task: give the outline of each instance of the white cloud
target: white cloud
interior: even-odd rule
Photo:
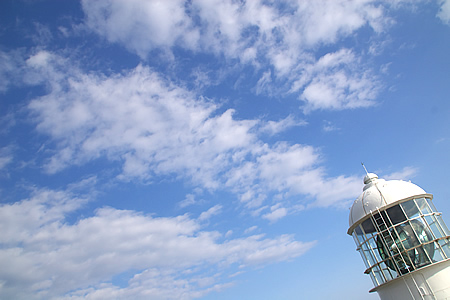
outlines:
[[[86,22],[87,26],[96,32],[104,36],[111,42],[118,42],[124,45],[141,56],[145,58],[150,50],[157,47],[170,47],[176,44],[177,42],[188,48],[193,48],[198,42],[199,36],[199,32],[197,28],[193,27],[192,22],[185,10],[185,0],[163,1],[164,0],[151,1],[144,1],[134,0],[126,1],[110,0],[101,2],[85,0],[81,2],[86,15]]]
[[[337,131],[341,129],[335,126],[332,122],[328,121],[324,121],[323,124],[323,131],[328,132]]]
[[[270,91],[270,87],[272,83],[272,77],[271,79],[272,74],[270,70],[265,72],[264,73],[258,81],[256,86],[256,90],[255,91],[257,95],[262,93]]]
[[[80,289],[66,296],[55,298],[63,300],[68,299],[73,300],[80,299],[135,299],[139,300],[180,299],[186,300],[190,299],[199,298],[213,291],[220,291],[233,285],[233,283],[215,284],[211,284],[205,287],[205,283],[214,282],[214,278],[207,277],[205,278],[200,277],[190,280],[166,272],[162,272],[156,269],[150,269],[135,275],[129,282],[130,288],[122,288],[109,284],[101,284],[93,288]]]
[[[292,115],[289,115],[289,116],[279,121],[268,121],[267,123],[262,126],[261,130],[262,132],[266,132],[270,135],[275,135],[288,129],[292,127],[300,126],[304,126],[308,123],[305,121],[296,121]]]
[[[100,157],[122,164],[122,172],[117,176],[124,180],[139,178],[145,180],[158,176],[174,176],[184,179],[201,188],[213,190],[226,187],[241,196],[247,207],[257,208],[262,205],[267,195],[274,191],[317,196],[321,193],[314,190],[312,185],[302,184],[310,181],[309,174],[315,174],[314,179],[323,182],[327,180],[324,172],[315,172],[320,157],[317,150],[307,145],[279,143],[271,147],[260,140],[259,134],[263,132],[277,133],[287,128],[302,124],[290,117],[277,122],[269,121],[264,123],[258,120],[234,120],[232,108],[218,115],[216,105],[162,78],[147,67],[139,66],[132,70],[106,78],[101,75],[83,73],[64,59],[47,52],[39,52],[27,61],[32,73],[39,73],[49,88],[49,93],[31,101],[28,107],[40,132],[50,137],[57,145],[46,166],[48,173],[55,173],[69,166],[85,164]],[[352,193],[343,193],[336,198],[355,197]],[[326,64],[332,64],[330,59]]]
[[[6,52],[0,50],[0,93],[3,93],[13,86],[17,86],[22,84],[27,79],[23,77],[23,72],[25,65],[24,59],[23,58],[24,54],[22,50],[17,50]]]
[[[450,24],[450,0],[438,0],[438,2],[440,5],[440,9],[437,15],[444,23],[449,24]]]
[[[280,204],[276,204],[270,208],[271,210],[271,212],[263,215],[262,217],[269,220],[271,222],[275,222],[280,219],[286,216],[287,214],[287,209],[284,207],[280,207]]]
[[[216,107],[187,91],[162,80],[157,74],[144,67],[140,66],[128,74],[105,79],[98,77],[79,73],[64,79],[56,78],[61,74],[50,74],[49,79],[53,88],[51,93],[30,103],[29,108],[35,114],[39,130],[58,141],[60,149],[47,165],[47,170],[52,173],[59,171],[70,163],[80,164],[105,154],[112,160],[123,160],[123,177],[147,177],[158,174],[185,173],[208,188],[217,187],[216,175],[231,158],[229,153],[248,146],[256,138],[247,132],[257,123],[253,121],[234,121],[232,117],[233,111],[229,110],[219,116],[212,116]],[[50,65],[46,70],[52,70]]]
[[[309,250],[315,243],[304,243],[294,240],[292,236],[284,235],[271,239],[259,235],[219,242],[223,234],[203,230],[198,220],[192,219],[185,215],[166,218],[156,218],[133,211],[110,208],[99,208],[92,217],[81,218],[74,224],[67,223],[65,217],[83,204],[85,199],[75,197],[67,191],[36,190],[31,198],[12,204],[1,204],[0,209],[0,262],[2,266],[0,271],[3,287],[0,291],[0,297],[7,299],[82,299],[110,299],[116,297],[122,299],[191,299],[212,291],[226,287],[229,282],[222,275],[224,270],[247,266],[263,265],[296,257]],[[126,273],[130,277],[118,285],[111,283],[114,277]],[[211,217],[219,208],[214,207],[206,213]],[[221,270],[214,271],[220,264]]]
[[[149,2],[140,0],[126,1],[111,0],[101,2],[86,0],[81,2],[86,16],[86,25],[94,31],[112,41],[121,43],[140,54],[147,52],[155,47],[172,47],[176,44],[193,49],[207,49],[234,57],[239,57],[242,52],[248,57],[247,49],[257,49],[260,53],[277,46],[291,50],[301,47],[312,47],[319,43],[332,43],[342,36],[346,36],[367,25],[377,32],[382,31],[387,21],[382,5],[378,4],[374,1],[305,1],[297,3],[290,1],[283,1],[276,3],[257,1],[238,2],[229,0],[201,0],[190,3],[181,0],[173,1],[155,1]]]
[[[302,100],[306,102],[306,110],[323,109],[343,109],[370,106],[376,95],[379,84],[370,73],[370,68],[359,64],[356,54],[348,55],[336,66],[327,66],[330,70],[322,70],[308,79],[309,83],[300,85],[304,91],[298,89],[297,79],[304,76],[312,62],[315,50],[322,45],[333,44],[365,27],[369,27],[376,33],[381,33],[392,22],[384,10],[393,3],[366,0],[356,1],[286,1],[272,2],[262,1],[202,0],[189,2],[181,1],[126,1],[112,0],[99,2],[88,0],[84,0],[82,4],[86,15],[86,27],[113,42],[118,42],[144,58],[151,50],[157,48],[168,50],[176,46],[199,52],[211,53],[231,59],[237,59],[244,64],[251,64],[259,70],[264,70],[254,89],[257,94],[266,93],[273,95],[276,90],[290,90],[300,94]],[[330,53],[331,57],[337,53]],[[322,58],[329,58],[328,54]]]
[[[187,194],[184,200],[180,201],[178,204],[178,205],[180,208],[184,208],[189,206],[194,205],[199,203],[199,201],[195,199],[195,195],[193,194]]]
[[[244,232],[246,234],[250,233],[258,229],[258,226],[254,225],[255,226],[252,226],[246,229]]]
[[[6,147],[0,148],[0,170],[4,169],[5,167],[13,161],[12,147],[10,146],[8,147]]]
[[[222,209],[222,205],[215,205],[206,211],[201,213],[198,219],[200,220],[198,221],[204,221],[210,219],[212,216],[220,214]]]
[[[406,166],[408,167],[405,167],[400,171],[389,174],[383,176],[384,179],[389,180],[407,180],[412,178],[417,174],[418,170],[419,169],[410,166]]]
[[[340,176],[333,178],[324,178],[324,177],[320,170],[313,170],[308,178],[298,183],[301,185],[305,184],[309,185],[308,189],[312,195],[317,199],[311,206],[327,207],[333,205],[342,208],[347,208],[354,199],[349,199],[348,195],[355,195],[354,198],[361,193],[361,178],[356,176]]]
[[[0,229],[2,233],[0,240],[2,245],[12,245],[23,242],[25,240],[32,242],[35,238],[39,239],[39,228],[51,224],[55,224],[64,217],[66,213],[73,211],[81,206],[87,200],[83,199],[76,199],[72,197],[67,193],[47,190],[36,191],[30,199],[12,204],[8,205],[2,205],[0,211],[0,219],[1,217]]]
[[[365,107],[374,105],[374,101],[380,88],[377,78],[369,72],[360,68],[356,55],[350,49],[341,49],[333,53],[329,53],[323,56],[316,61],[306,66],[300,78],[294,82],[291,93],[302,89],[300,99],[306,103],[303,108],[305,112],[320,109],[326,109],[339,110],[352,108]]]
[[[368,25],[375,31],[381,31],[385,22],[385,18],[382,6],[377,4],[373,1],[332,1],[321,0],[317,1],[309,1],[299,2],[296,17],[300,17],[298,21],[308,44],[315,44],[320,42],[331,43],[335,41],[340,36],[346,36],[355,31],[363,26]],[[307,19],[305,16],[309,16]]]

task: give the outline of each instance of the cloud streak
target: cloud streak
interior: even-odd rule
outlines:
[[[82,218],[72,225],[66,221],[66,216],[81,208],[88,198],[77,196],[71,192],[36,189],[32,196],[19,202],[0,205],[0,228],[2,232],[0,239],[0,261],[3,267],[0,271],[1,285],[0,294],[1,298],[28,299],[72,299],[96,297],[109,298],[160,299],[191,299],[232,284],[220,274],[238,267],[249,267],[287,260],[301,255],[313,246],[314,242],[305,243],[294,240],[292,236],[282,235],[272,239],[259,235],[227,240],[219,232],[203,230],[201,222],[217,213],[221,207],[216,206],[205,212],[197,219],[185,215],[163,218],[153,217],[129,210],[120,210],[108,207],[99,208],[93,216]],[[123,273],[128,273],[128,280],[117,285],[111,280]]]
[[[444,23],[449,24],[450,24],[450,1],[448,0],[439,0],[438,2],[440,5],[440,9],[437,15]]]
[[[237,120],[233,118],[233,108],[218,114],[217,105],[164,79],[147,67],[139,66],[132,70],[106,78],[101,75],[85,74],[58,55],[47,52],[40,52],[26,60],[31,72],[45,74],[43,79],[49,88],[49,93],[31,101],[28,107],[40,132],[50,137],[56,144],[56,149],[49,149],[54,153],[45,164],[46,171],[53,174],[71,166],[82,165],[101,157],[120,164],[123,168],[118,177],[123,180],[139,179],[150,180],[156,176],[174,176],[182,178],[203,189],[214,190],[226,188],[242,196],[253,194],[245,201],[247,207],[259,207],[264,200],[264,195],[271,192],[310,195],[321,198],[322,189],[313,190],[307,182],[315,180],[326,185],[327,179],[325,173],[317,168],[321,154],[311,146],[281,142],[271,146],[262,141],[261,134],[268,132],[274,134],[292,126],[300,124],[289,117],[278,122],[255,120]],[[331,197],[329,203],[354,196],[352,188],[360,185],[354,178],[341,178],[350,186],[349,190]],[[62,73],[59,69],[70,69],[69,73]]]
[[[317,47],[335,44],[366,26],[379,35],[392,23],[384,11],[389,2],[361,1],[305,1],[297,3],[293,1],[268,2],[264,1],[153,1],[149,3],[145,1],[120,1],[112,0],[100,2],[85,0],[82,4],[86,15],[85,26],[96,33],[112,42],[118,43],[145,59],[153,49],[165,49],[165,52],[178,47],[197,53],[209,53],[255,67],[262,74],[255,87],[256,94],[266,93],[273,96],[276,89],[297,94],[300,100],[306,102],[305,111],[320,109],[342,109],[371,106],[382,85],[376,79],[369,67],[358,63],[359,55],[346,49],[342,49],[325,56],[315,63],[314,52]],[[324,59],[345,54],[346,58],[333,66],[322,64]],[[314,75],[310,73],[311,69],[317,62]],[[304,83],[299,84],[298,78],[303,78]]]

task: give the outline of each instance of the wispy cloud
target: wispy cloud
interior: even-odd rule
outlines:
[[[243,64],[253,66],[258,70],[262,70],[261,77],[255,85],[256,94],[266,93],[273,96],[281,90],[295,92],[306,104],[304,109],[308,111],[319,109],[345,109],[373,105],[373,101],[381,86],[372,74],[370,68],[359,63],[357,54],[346,49],[324,55],[318,62],[314,62],[314,49],[322,45],[333,44],[367,26],[377,33],[381,33],[390,23],[390,18],[386,15],[384,6],[389,6],[388,2],[377,4],[372,1],[320,1],[296,3],[291,1],[270,2],[262,1],[196,1],[190,2],[180,1],[158,2],[135,1],[129,2],[111,0],[100,2],[86,0],[82,2],[86,17],[85,23],[88,28],[112,42],[118,43],[144,58],[155,48],[170,50],[177,46],[199,53],[209,53],[237,60]],[[299,84],[298,77],[304,82]],[[311,65],[315,71],[311,74]]]
[[[184,200],[180,201],[178,204],[178,205],[180,208],[184,208],[193,205],[198,204],[202,201],[196,200],[196,195],[194,194],[187,194]]]
[[[227,188],[238,194],[252,193],[249,206],[258,207],[263,203],[265,194],[275,191],[317,196],[321,194],[321,189],[314,190],[313,186],[305,183],[315,180],[320,183],[327,182],[326,175],[315,166],[319,161],[319,152],[311,146],[281,142],[273,146],[263,143],[259,136],[260,132],[277,133],[290,127],[303,124],[289,117],[280,121],[234,120],[232,108],[218,115],[216,105],[164,79],[147,67],[139,66],[128,72],[105,78],[100,74],[85,74],[67,61],[49,52],[40,52],[27,60],[31,72],[42,74],[41,79],[50,87],[49,93],[30,102],[28,107],[40,132],[50,137],[58,145],[46,164],[48,173],[55,173],[70,166],[84,164],[101,157],[121,163],[123,171],[117,176],[124,181],[136,178],[147,180],[156,176],[169,176],[174,174],[204,189]],[[353,198],[353,193],[337,193],[332,199]],[[67,73],[58,70],[71,69]]]
[[[324,121],[323,124],[323,131],[328,132],[330,132],[340,130],[340,128],[339,128],[331,122],[329,121]]]
[[[366,107],[374,105],[374,100],[378,93],[381,86],[378,82],[377,78],[367,70],[361,69],[356,56],[350,49],[342,49],[336,52],[329,53],[321,57],[316,61],[306,66],[299,79],[294,82],[291,93],[301,89],[300,99],[305,102],[304,111],[307,112],[320,109],[324,110],[328,109],[337,110],[362,107]]]
[[[408,166],[406,167],[405,167],[401,170],[390,174],[384,175],[383,178],[387,180],[408,180],[412,178],[417,174],[418,170],[417,168],[409,166]]]
[[[23,77],[23,70],[25,66],[24,58],[24,54],[22,50],[12,50],[7,52],[0,50],[0,93],[5,92],[12,87],[20,85],[25,81],[27,81],[27,77]]]
[[[107,207],[98,209],[93,216],[79,219],[75,224],[68,224],[65,217],[78,209],[89,199],[77,196],[71,192],[37,189],[31,197],[13,204],[1,204],[0,209],[1,246],[0,253],[2,287],[0,294],[3,299],[49,299],[55,296],[80,298],[98,297],[107,298],[159,299],[163,297],[171,299],[190,299],[226,287],[229,283],[227,278],[220,275],[226,268],[235,273],[235,266],[249,267],[287,260],[301,255],[313,246],[314,242],[305,243],[294,240],[292,236],[284,235],[271,239],[256,235],[219,242],[223,234],[218,232],[204,231],[199,221],[210,218],[220,210],[220,206],[216,206],[203,213],[198,221],[185,215],[163,218],[153,217],[129,210],[121,210]],[[130,280],[119,286],[113,284],[110,279],[125,272],[131,273]],[[213,272],[220,263],[222,271]],[[189,277],[184,276],[185,271],[189,273]]]
[[[438,0],[438,2],[440,5],[440,9],[437,15],[444,23],[449,24],[450,24],[450,1],[448,0]]]
[[[81,2],[86,15],[86,25],[112,42],[118,42],[144,56],[155,47],[171,47],[176,45],[197,51],[207,50],[233,57],[239,57],[244,54],[248,55],[247,49],[255,49],[260,55],[266,53],[275,62],[278,54],[293,54],[295,49],[313,47],[321,43],[333,43],[341,37],[346,36],[367,25],[377,32],[382,31],[388,22],[382,6],[376,5],[371,1],[349,1],[331,2],[321,1],[298,3],[290,1],[280,1],[276,4],[263,1],[240,2],[230,1],[198,1],[186,3],[181,0],[166,2],[155,2],[137,1],[127,2],[112,0],[99,3],[95,1],[85,0]],[[285,57],[297,58],[294,54]],[[275,63],[279,70],[280,64]],[[279,49],[286,49],[280,53]]]
[[[291,127],[303,126],[307,125],[307,121],[296,121],[294,117],[290,114],[289,116],[281,120],[277,121],[269,121],[264,124],[261,128],[260,130],[269,134],[270,135],[275,135],[288,129],[293,128]]]
[[[7,146],[7,147],[0,148],[0,171],[13,161],[12,147],[11,146]]]
[[[220,214],[223,207],[221,206],[223,205],[215,205],[206,211],[201,213],[198,219],[200,220],[198,221],[204,221],[210,219],[212,216]]]
[[[280,204],[276,204],[269,209],[271,210],[270,212],[263,215],[262,217],[269,220],[271,222],[275,222],[280,219],[286,216],[287,214],[287,210],[285,207],[281,207]]]

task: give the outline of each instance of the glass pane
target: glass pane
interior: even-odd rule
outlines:
[[[373,272],[378,283],[381,284],[385,282],[386,282],[382,273],[378,266],[374,268]]]
[[[371,266],[363,250],[361,249],[359,252],[361,256],[366,268],[369,268]]]
[[[355,233],[359,236],[362,236],[363,234],[361,227],[359,225],[355,228],[354,233]]]
[[[437,220],[444,232],[445,237],[446,236],[450,235],[450,231],[448,229],[446,225],[443,221],[441,215],[436,215],[436,218]]]
[[[428,205],[428,204],[425,198],[417,198],[419,199],[415,199],[418,206],[422,213],[423,214],[431,214],[432,212],[432,211]]]
[[[443,223],[441,216],[435,215],[429,215],[431,216],[426,216],[424,217],[426,221],[427,222],[436,238],[439,238],[448,236],[449,234],[448,228],[446,227],[445,223]]]
[[[362,223],[362,227],[365,233],[367,234],[375,232],[375,228],[372,222],[371,217],[363,222]]]
[[[433,244],[435,248],[435,253],[433,258],[433,262],[437,262],[441,261],[445,259],[445,252],[444,254],[443,250],[440,245],[436,242],[433,243]]]
[[[370,267],[376,264],[376,261],[373,255],[372,250],[368,250],[365,252],[367,260],[369,264],[368,268],[369,267]]]
[[[412,219],[418,216],[419,214],[419,210],[414,200],[410,200],[401,204],[402,207],[408,217],[408,218]]]
[[[356,236],[355,232],[353,232],[352,236],[354,239],[356,245],[359,246],[361,244],[360,239],[359,241],[357,234]]]
[[[447,239],[442,239],[444,240],[439,240],[438,242],[441,246],[444,252],[448,259],[449,257],[450,259],[450,241]]]
[[[368,253],[368,251],[367,244],[365,243],[361,245],[360,253],[363,260],[365,264],[366,268],[368,268],[372,265],[370,261],[370,253]]]
[[[393,279],[397,277],[397,273],[390,270],[389,268],[385,267],[382,270],[382,271],[384,275],[388,281]]]
[[[371,267],[372,266],[379,262],[374,254],[374,250],[372,249],[370,244],[368,240],[363,246],[362,249],[367,260]]]
[[[378,286],[379,284],[375,278],[374,273],[372,272],[370,272],[370,276],[372,280],[374,286]]]
[[[436,217],[433,215],[427,215],[429,216],[424,216],[425,222],[427,223],[433,234],[435,239],[437,239],[445,236],[445,232],[444,231],[437,221]]]
[[[375,232],[371,233],[367,233],[365,237],[367,240],[372,239],[373,239],[374,235],[375,237],[377,233]]]
[[[388,224],[392,224],[391,223],[394,225],[402,222],[406,220],[406,217],[399,205],[396,205],[386,210],[390,220],[390,223],[388,220]]]
[[[353,232],[353,236],[355,240],[355,243],[358,245],[362,244],[364,242],[365,238],[364,234],[360,226],[361,225],[358,225]]]
[[[372,253],[374,257],[375,261],[380,262],[382,261],[381,257],[379,253],[377,244],[374,237],[369,240],[369,244],[372,251]]]
[[[431,199],[430,198],[426,198],[426,201],[431,209],[431,210],[436,212],[437,211]]]

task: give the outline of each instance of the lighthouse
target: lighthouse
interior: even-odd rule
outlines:
[[[432,300],[450,300],[450,233],[440,214],[432,203],[433,196],[413,183],[399,180],[388,180],[378,179],[377,174],[369,173],[364,178],[364,186],[362,194],[354,201],[350,213],[348,234],[352,235],[366,267],[364,273],[369,275],[373,281],[374,287],[370,292],[377,292],[381,300]]]

